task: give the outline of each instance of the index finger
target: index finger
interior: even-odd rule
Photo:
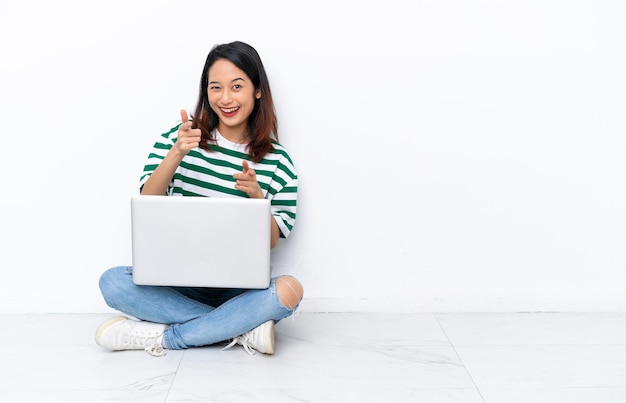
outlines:
[[[181,109],[180,113],[181,117],[182,123],[187,123],[188,121],[188,115],[185,109]]]

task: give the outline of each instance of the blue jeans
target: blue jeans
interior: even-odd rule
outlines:
[[[275,277],[271,281],[270,286],[266,289],[225,289],[149,286],[135,285],[132,280],[132,267],[121,266],[109,269],[102,274],[99,284],[102,295],[109,306],[126,314],[142,320],[170,325],[165,331],[163,339],[164,347],[168,349],[182,349],[213,344],[234,338],[270,320],[277,322],[293,314],[296,308],[290,309],[282,305],[276,292]]]

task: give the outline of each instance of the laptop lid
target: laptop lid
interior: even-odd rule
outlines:
[[[165,196],[149,196],[133,195],[131,199],[132,260],[134,283],[140,285],[233,288],[268,288],[271,279],[270,260],[271,231],[270,226],[270,201],[265,199]]]

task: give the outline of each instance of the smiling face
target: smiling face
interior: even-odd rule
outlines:
[[[218,130],[226,139],[236,143],[245,143],[248,127],[248,120],[254,109],[255,101],[261,97],[261,90],[256,90],[250,78],[240,69],[227,59],[218,59],[210,68],[208,72],[208,101],[211,108],[217,115],[219,119]]]

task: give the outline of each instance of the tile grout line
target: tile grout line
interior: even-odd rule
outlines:
[[[172,379],[165,395],[165,399],[164,399],[163,403],[167,403],[171,392],[180,369],[184,358],[187,352],[183,350],[179,361],[175,371],[174,370],[174,375]]]
[[[440,327],[446,338],[449,344],[452,348],[467,374],[479,395],[483,403],[487,403],[480,389],[473,378],[468,369],[457,350],[455,346],[452,342],[445,329],[440,321],[438,314],[434,314],[435,319]]]

